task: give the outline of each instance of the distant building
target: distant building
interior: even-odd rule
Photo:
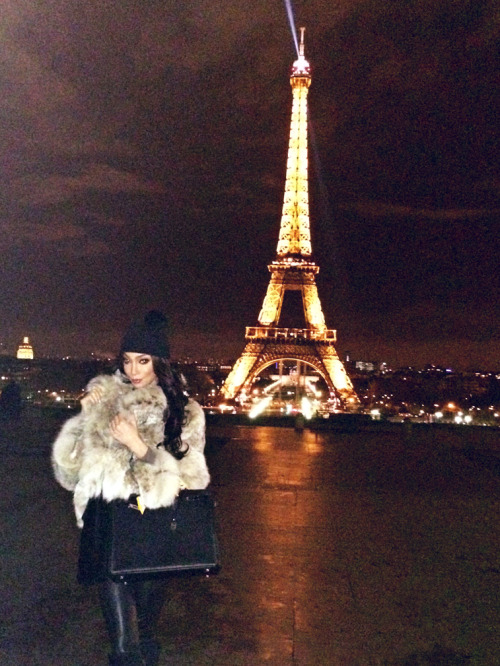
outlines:
[[[375,362],[371,361],[355,361],[355,369],[361,372],[369,373],[373,372],[378,369],[379,365]]]
[[[29,342],[29,337],[25,336],[22,343],[19,346],[17,352],[17,359],[33,359],[34,355],[33,348]]]

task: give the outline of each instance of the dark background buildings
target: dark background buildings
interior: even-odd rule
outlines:
[[[32,4],[15,0],[2,7],[0,103],[0,246],[1,250],[0,337],[13,353],[22,336],[29,334],[37,355],[63,355],[115,350],[121,330],[138,310],[160,306],[172,316],[174,355],[235,357],[243,347],[244,326],[255,324],[269,276],[265,265],[274,258],[281,210],[291,102],[288,74],[295,53],[284,3],[261,0],[249,4],[209,0],[186,3],[172,2],[45,0]],[[310,171],[313,248],[321,269],[317,284],[329,327],[339,329],[339,347],[357,358],[383,358],[395,366],[430,362],[457,367],[498,367],[499,219],[498,122],[498,7],[493,0],[314,0],[294,3],[296,25],[306,25],[306,55],[314,69],[309,101],[311,121]]]

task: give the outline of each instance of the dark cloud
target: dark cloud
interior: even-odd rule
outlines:
[[[164,187],[159,183],[149,183],[145,181],[137,174],[118,170],[107,164],[88,164],[81,172],[70,175],[61,173],[41,175],[34,173],[14,181],[11,184],[14,194],[21,205],[38,207],[56,204],[76,198],[86,192],[99,192],[115,194],[140,193],[153,195],[164,193]]]
[[[368,217],[379,217],[396,216],[402,218],[409,218],[443,220],[483,219],[488,216],[500,214],[500,208],[443,208],[437,209],[415,208],[407,206],[372,200],[373,201],[354,201],[339,205],[339,210],[351,210]]]
[[[291,100],[287,78],[295,53],[284,3],[258,0],[250,5],[209,0],[184,3],[170,1],[12,0],[3,3],[0,33],[0,129],[1,153],[0,242],[3,255],[0,336],[12,349],[21,335],[30,333],[41,352],[54,353],[112,347],[120,331],[139,308],[162,307],[172,315],[178,352],[235,355],[243,344],[244,327],[256,322],[268,279],[266,264],[274,258],[282,203]],[[296,25],[306,25],[306,53],[314,69],[310,96],[310,180],[313,245],[321,271],[317,281],[329,325],[339,329],[340,347],[361,354],[399,360],[497,364],[498,234],[499,203],[498,138],[499,77],[497,47],[500,19],[494,0],[377,0],[339,1],[294,2]]]

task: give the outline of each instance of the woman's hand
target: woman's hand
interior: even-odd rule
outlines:
[[[89,407],[101,401],[104,391],[102,387],[97,386],[83,396],[80,401],[81,407],[83,411],[88,411]]]
[[[115,440],[125,446],[140,459],[144,457],[148,451],[148,447],[142,440],[139,434],[136,420],[134,414],[125,415],[119,414],[113,418],[110,424],[111,433]]]

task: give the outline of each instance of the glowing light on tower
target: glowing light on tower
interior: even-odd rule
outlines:
[[[295,22],[292,7],[291,0],[285,0],[285,4],[291,31],[295,46],[297,54],[299,55],[299,48],[295,26]]]
[[[292,20],[291,2],[287,1],[287,7],[295,42],[298,47],[297,58],[293,64],[290,79],[293,97],[284,195],[276,259],[268,267],[271,277],[258,318],[258,326],[247,327],[245,348],[230,372],[221,390],[225,399],[232,399],[242,392],[248,392],[257,376],[272,363],[284,360],[303,361],[312,366],[325,381],[330,393],[340,399],[347,408],[355,408],[360,402],[335,348],[336,330],[327,328],[316,285],[316,277],[320,268],[312,259],[308,190],[308,133],[307,97],[311,79],[310,64],[305,58],[304,43],[304,28],[300,28],[300,42],[298,46]],[[305,326],[291,328],[279,326],[285,294],[289,291],[300,291],[302,298]],[[255,408],[255,412],[269,407],[270,403],[265,397]]]

